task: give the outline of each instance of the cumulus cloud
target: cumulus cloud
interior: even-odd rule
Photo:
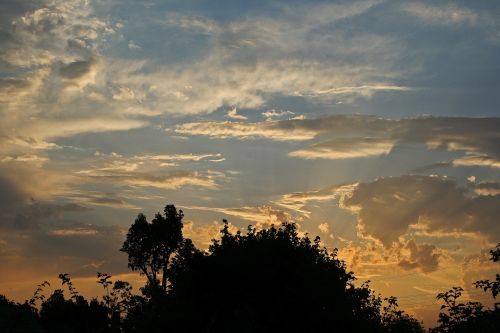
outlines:
[[[479,280],[486,280],[484,279],[492,280],[495,278],[495,274],[498,274],[498,264],[491,261],[489,250],[493,248],[495,244],[490,244],[490,246],[481,249],[475,253],[470,254],[465,257],[461,266],[462,276],[462,285],[463,285],[468,297],[473,300],[478,300],[484,303],[485,302],[492,301],[489,296],[485,301],[485,293],[480,289],[476,289],[473,285],[473,283]],[[488,305],[493,306],[493,303]]]
[[[329,231],[329,227],[328,223],[322,223],[318,225],[318,229],[323,233],[328,233]]]
[[[224,227],[223,223],[217,221],[207,224],[196,223],[192,221],[185,221],[183,229],[183,233],[184,237],[192,239],[196,246],[202,249],[207,250],[212,243],[213,239],[220,239],[220,232]],[[239,229],[232,224],[233,223],[228,223],[229,231],[235,234]]]
[[[406,270],[414,269],[417,268],[421,270],[422,272],[427,273],[434,271],[438,268],[440,254],[437,251],[436,246],[429,244],[418,244],[413,240],[409,240],[404,247],[403,252],[409,252],[407,257],[400,260],[398,264],[401,267]]]
[[[341,207],[352,211],[357,215],[359,231],[363,234],[371,236],[379,240],[386,246],[390,246],[408,232],[410,226],[419,224],[430,233],[444,231],[469,232],[479,234],[488,239],[493,239],[499,231],[495,218],[500,211],[500,196],[471,196],[467,188],[460,187],[452,180],[441,177],[407,175],[398,177],[381,178],[369,183],[360,183],[350,196],[345,196],[341,202]]]

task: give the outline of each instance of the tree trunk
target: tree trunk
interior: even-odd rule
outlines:
[[[167,254],[163,268],[162,275],[162,289],[165,293],[166,292],[167,286],[167,274],[169,259],[170,258],[170,254]]]

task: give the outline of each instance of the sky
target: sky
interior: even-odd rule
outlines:
[[[435,295],[459,284],[465,288],[465,298],[483,301],[488,298],[470,284],[475,280],[493,277],[497,269],[488,260],[488,251],[500,241],[500,25],[500,4],[490,1],[224,1],[40,0],[0,1],[0,293],[20,301],[30,297],[37,284],[65,271],[75,278],[76,287],[89,293],[98,293],[94,275],[99,271],[140,283],[140,278],[128,271],[126,254],[119,251],[128,228],[140,211],[151,217],[170,202],[184,211],[184,234],[204,249],[219,232],[224,217],[235,231],[251,224],[261,229],[287,221],[297,222],[301,232],[320,236],[324,245],[337,252],[361,282],[370,279],[376,292],[399,297],[400,306],[430,326],[436,321],[439,308]]]

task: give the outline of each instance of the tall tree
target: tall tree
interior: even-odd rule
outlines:
[[[250,227],[245,235],[241,233],[232,234],[226,221],[220,241],[214,240],[208,252],[197,251],[190,242],[185,242],[173,260],[169,274],[171,285],[169,292],[169,307],[165,313],[169,318],[166,327],[174,331],[201,332],[325,332],[329,331],[384,332],[380,312],[380,301],[365,284],[360,289],[354,286],[354,275],[346,270],[345,264],[336,257],[336,250],[330,252],[321,246],[319,238],[312,240],[306,236],[300,237],[295,224],[285,224],[278,228],[273,227],[259,231]]]
[[[164,293],[167,289],[167,272],[170,260],[172,256],[179,247],[183,240],[182,231],[183,224],[182,220],[184,216],[182,210],[177,211],[175,205],[166,205],[164,209],[164,215],[157,213],[150,224],[144,214],[139,214],[127,233],[127,237],[121,249],[128,254],[128,265],[132,270],[136,270],[147,277],[149,286],[154,290],[161,288]],[[159,279],[161,273],[161,285]]]

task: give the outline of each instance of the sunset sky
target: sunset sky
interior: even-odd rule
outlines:
[[[377,292],[399,297],[401,306],[431,326],[440,310],[435,295],[459,284],[468,291],[465,296],[482,301],[488,298],[470,284],[479,278],[492,278],[498,269],[488,262],[488,251],[500,241],[500,4],[492,1],[250,1],[178,0],[152,1],[112,0],[78,1],[1,0],[0,13],[0,293],[19,301],[30,297],[36,284],[65,272],[76,278],[75,286],[96,296],[95,274],[98,270],[136,282],[137,276],[128,274],[126,255],[119,251],[126,231],[140,211],[151,217],[170,202],[185,212],[184,236],[192,238],[199,247],[206,248],[227,217],[235,231],[252,224],[260,228],[287,221],[297,221],[302,232],[320,236],[325,246],[339,249],[339,255],[362,282],[369,279]]]

